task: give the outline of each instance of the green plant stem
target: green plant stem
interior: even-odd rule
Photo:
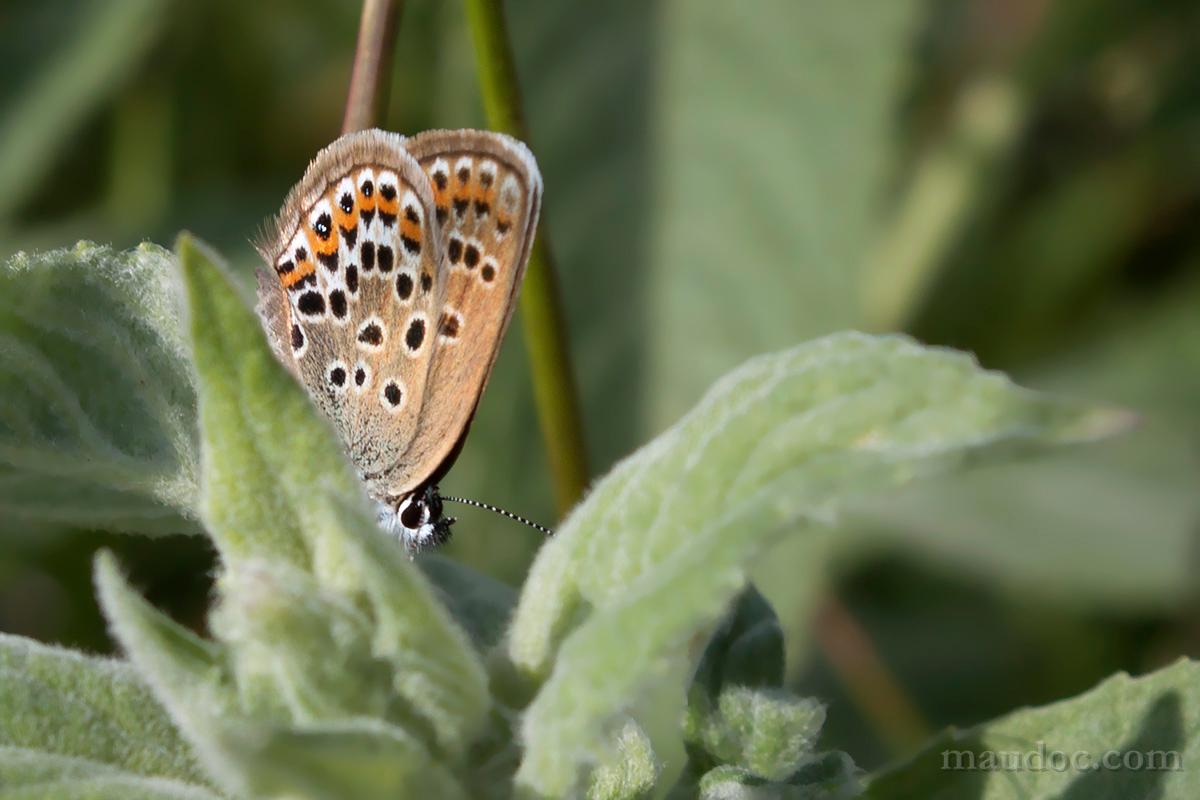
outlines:
[[[1017,84],[1001,75],[978,80],[962,97],[945,138],[934,145],[918,165],[886,231],[868,257],[862,289],[865,318],[871,331],[905,330],[912,324],[937,277],[937,272],[958,231],[972,215],[978,215],[986,203],[998,196],[995,178],[1007,152],[1022,128],[1024,104]]]
[[[400,0],[364,0],[342,131],[346,133],[378,126],[382,123],[388,91],[397,25],[402,7]]]
[[[562,515],[577,502],[586,487],[588,472],[578,394],[568,354],[566,327],[554,264],[547,238],[543,215],[532,250],[522,292],[521,306],[526,346],[529,356],[540,425],[554,479],[558,510]],[[479,80],[489,127],[529,142],[514,63],[501,3],[497,0],[467,0],[466,9],[476,57]]]

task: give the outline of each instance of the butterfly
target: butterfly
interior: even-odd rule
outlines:
[[[525,144],[503,134],[471,130],[432,130],[409,138],[376,129],[344,135],[317,153],[258,247],[267,266],[258,270],[258,311],[275,355],[296,376],[337,431],[370,496],[381,504],[380,521],[414,551],[448,540],[454,519],[444,516],[437,483],[451,467],[461,449],[513,312],[538,220],[543,185],[535,159]]]

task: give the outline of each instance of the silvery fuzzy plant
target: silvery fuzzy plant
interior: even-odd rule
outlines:
[[[1186,661],[1141,679],[1115,676],[1084,696],[943,736],[911,760],[874,775],[863,774],[846,754],[820,749],[823,704],[784,690],[781,628],[766,600],[746,584],[749,564],[784,538],[812,540],[811,561],[822,559],[818,536],[850,502],[965,463],[1095,438],[1120,428],[1128,415],[1055,400],[1022,389],[961,354],[918,346],[905,338],[837,335],[752,359],[719,381],[690,413],[601,478],[541,551],[519,593],[438,556],[411,558],[382,532],[329,427],[272,355],[247,301],[213,255],[185,235],[174,254],[149,245],[123,255],[90,245],[11,260],[2,273],[4,408],[0,441],[21,491],[4,496],[12,517],[82,519],[97,527],[150,532],[191,524],[210,535],[221,557],[207,640],[148,605],[105,551],[95,557],[96,591],[125,660],[99,658],[0,635],[0,798],[587,798],[1126,797],[1122,773],[1026,772],[1016,776],[940,769],[943,751],[1007,750],[1037,740],[1066,753],[1146,743],[1147,719],[1173,720],[1183,764],[1200,757],[1200,670]],[[1156,798],[1191,797],[1186,770],[1156,774]],[[176,314],[180,282],[187,313]]]

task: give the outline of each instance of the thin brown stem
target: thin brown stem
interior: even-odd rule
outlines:
[[[855,704],[890,751],[897,755],[909,752],[929,736],[929,727],[916,706],[882,660],[869,637],[848,608],[833,594],[825,598],[818,611],[814,626],[818,645]]]
[[[364,0],[342,131],[346,133],[382,125],[389,88],[395,37],[402,4],[401,0]]]

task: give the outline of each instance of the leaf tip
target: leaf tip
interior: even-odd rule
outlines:
[[[1139,427],[1145,419],[1142,415],[1132,410],[1119,407],[1098,407],[1080,414],[1073,422],[1066,425],[1060,432],[1063,439],[1084,443],[1096,441],[1127,433]]]

